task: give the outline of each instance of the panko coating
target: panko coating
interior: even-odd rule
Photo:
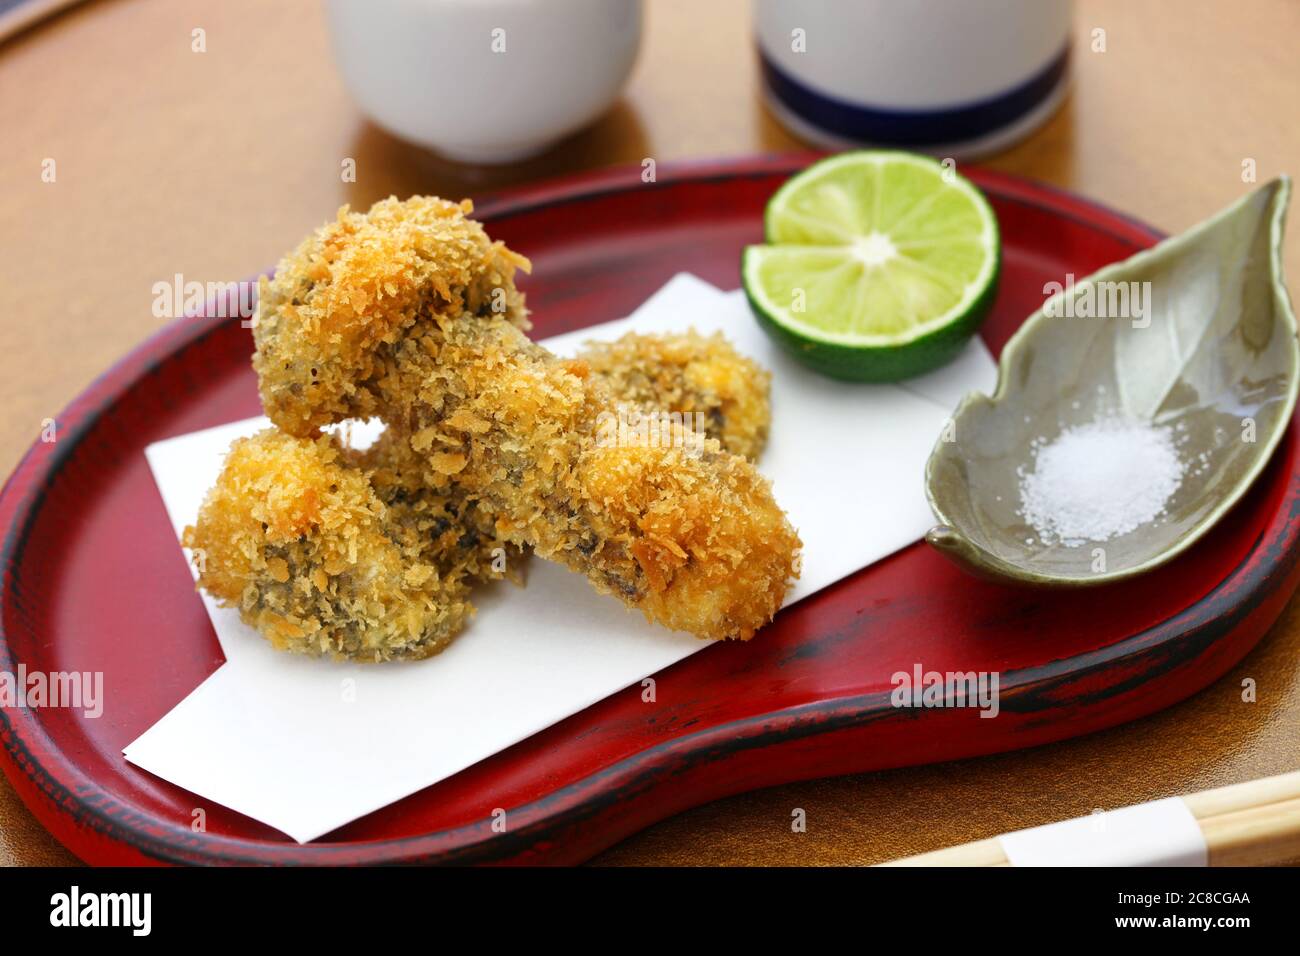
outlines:
[[[770,373],[740,353],[718,332],[706,337],[693,330],[678,334],[647,334],[629,333],[612,342],[588,342],[578,355],[620,400],[651,409],[692,416],[706,434],[717,439],[725,450],[755,461],[765,445],[770,423]]]
[[[357,466],[364,470],[377,497],[388,508],[389,526],[401,526],[403,536],[422,549],[420,557],[438,568],[444,580],[455,578],[478,583],[505,577],[522,585],[523,549],[497,536],[494,518],[481,503],[456,486],[438,492],[423,479],[423,459],[412,450],[409,438],[390,426],[369,449],[352,454]],[[390,527],[389,535],[397,533]]]
[[[371,379],[386,372],[378,358],[419,315],[493,315],[527,329],[525,302],[512,281],[516,269],[530,270],[529,260],[490,240],[480,224],[468,218],[471,202],[455,203],[431,197],[415,197],[403,203],[391,198],[378,202],[364,215],[342,207],[335,220],[320,228],[281,261],[272,280],[262,279],[254,324],[255,358],[264,410],[281,430],[304,438],[315,434],[319,426],[348,419],[365,419],[375,416]],[[293,328],[290,335],[279,334],[284,324]]]
[[[256,366],[267,413],[278,427],[297,434],[332,421],[374,413],[405,436],[424,460],[426,482],[438,492],[462,489],[494,513],[499,536],[586,575],[598,590],[616,595],[660,624],[710,638],[748,638],[775,614],[796,571],[799,539],[752,464],[708,439],[692,444],[678,427],[669,446],[600,442],[595,435],[599,418],[617,407],[614,394],[583,360],[560,360],[529,340],[520,329],[523,307],[512,277],[520,258],[492,242],[464,216],[468,207],[418,197],[405,204],[386,199],[365,216],[346,214],[314,235],[284,261],[258,314]],[[343,299],[347,304],[345,323],[329,313]],[[363,296],[336,294],[336,288],[371,290]],[[495,312],[483,304],[492,301],[518,304]]]
[[[284,545],[270,524],[259,533],[260,520],[248,520],[266,506],[266,487],[274,487],[291,502],[304,459],[331,473],[333,485],[359,488],[357,477],[364,479],[384,509],[377,525],[410,563],[434,566],[443,587],[442,599],[451,603],[463,624],[470,615],[469,586],[504,576],[522,585],[523,549],[497,535],[494,515],[456,485],[440,493],[431,489],[424,476],[424,462],[397,428],[387,428],[370,447],[357,453],[330,440],[328,462],[322,461],[311,439],[296,439],[271,431],[236,444],[231,463],[251,457],[250,443],[260,448],[258,460],[265,477],[256,483],[234,479],[241,469],[228,467],[185,541],[190,547],[205,544],[206,560],[200,585],[242,612],[243,619],[282,648],[367,661],[426,656],[440,650],[454,636],[455,618],[448,619],[433,641],[412,643],[408,632],[386,632],[368,602],[334,602],[328,614],[297,612],[292,624],[285,622],[283,594],[287,582],[277,580]],[[693,336],[694,341],[666,352],[657,346],[668,336],[628,336],[616,343],[627,364],[636,365],[639,355],[650,370],[643,380],[616,365],[607,380],[619,386],[635,383],[622,398],[652,408],[705,408],[719,390],[680,384],[678,369],[655,370],[655,364],[689,353],[692,362],[727,367],[741,360],[725,341]],[[766,407],[766,375],[746,374],[725,395],[734,408]],[[229,551],[206,546],[222,534],[217,525],[234,515],[244,539],[233,563]],[[296,547],[300,551],[334,533],[329,527],[302,527]],[[300,640],[301,621],[309,616],[315,622],[309,641]],[[269,613],[263,591],[280,610]],[[709,416],[708,425],[722,424],[718,416]],[[652,389],[659,382],[667,383],[660,394]],[[244,596],[259,595],[245,606]],[[744,388],[755,390],[746,402]],[[368,501],[369,513],[379,511]]]
[[[705,637],[747,639],[774,615],[798,569],[799,539],[751,462],[676,424],[653,442],[601,440],[601,421],[631,405],[701,413],[709,430],[755,455],[766,432],[766,377],[719,343],[695,335],[658,351],[667,368],[641,381],[624,364],[632,360],[616,348],[599,349],[595,362],[559,359],[526,338],[527,312],[512,277],[528,261],[488,238],[463,204],[418,197],[403,203],[385,199],[363,215],[344,210],[283,260],[274,279],[264,284],[255,330],[257,372],[264,408],[278,430],[237,445],[187,542],[207,556],[200,585],[232,604],[279,646],[371,659],[425,656],[443,647],[471,612],[465,593],[509,544],[507,560],[524,547],[565,565],[658,623]],[[349,453],[317,431],[326,424],[375,415],[386,421],[388,433],[370,453]],[[761,382],[761,401],[743,399],[745,383]],[[631,403],[610,382],[636,395]]]
[[[437,561],[447,557],[429,529],[437,520],[389,508],[376,494],[366,473],[332,435],[303,440],[270,428],[233,444],[216,485],[210,490],[194,525],[182,536],[199,571],[199,585],[219,601],[238,608],[242,618],[282,650],[366,661],[423,658],[442,650],[459,631],[472,611],[465,574],[440,570]]]
[[[496,517],[497,534],[586,575],[597,590],[615,595],[660,624],[706,637],[747,639],[776,613],[797,567],[798,538],[772,497],[770,486],[749,461],[723,450],[718,442],[677,426],[666,445],[600,441],[601,421],[618,403],[606,384],[579,360],[559,360],[503,319],[464,316],[417,324],[385,357],[391,372],[379,379],[375,399],[384,419],[398,422],[425,463],[425,481],[436,489],[460,488],[482,501]]]

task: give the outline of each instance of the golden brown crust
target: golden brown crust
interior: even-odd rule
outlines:
[[[437,567],[444,579],[460,579],[473,583],[505,578],[523,584],[522,565],[524,554],[521,548],[497,536],[494,517],[481,504],[456,485],[438,492],[423,479],[424,462],[412,449],[408,437],[395,428],[388,428],[370,448],[350,456],[355,467],[363,469],[377,497],[388,509],[389,536],[400,533],[403,539],[421,548],[421,559]]]
[[[707,637],[747,638],[774,615],[795,572],[798,539],[770,495],[770,487],[750,463],[679,427],[669,431],[667,446],[604,441],[599,423],[618,404],[606,385],[581,361],[559,361],[507,321],[488,317],[439,317],[412,325],[403,339],[376,355],[386,372],[373,378],[373,399],[383,418],[398,424],[424,462],[424,481],[442,493],[458,487],[484,503],[495,516],[498,535],[585,574],[598,590],[614,594],[660,623]]]
[[[208,552],[200,584],[224,602],[240,609],[242,617],[281,648],[367,661],[427,656],[444,646],[473,611],[468,598],[471,585],[502,577],[521,583],[524,549],[498,535],[494,515],[456,483],[436,492],[424,478],[425,462],[398,428],[388,428],[369,449],[356,453],[328,438],[319,448],[310,440],[265,433],[237,444],[195,527],[187,530],[186,544]],[[443,587],[436,599],[451,604],[441,626],[412,643],[403,632],[395,640],[361,641],[359,634],[384,634],[383,613],[377,621],[367,602],[339,600],[337,584],[323,611],[314,605],[324,596],[276,579],[291,570],[294,578],[313,576],[306,554],[322,555],[338,545],[337,522],[303,520],[304,509],[326,480],[349,495],[399,549],[406,565],[435,567]],[[742,410],[742,415],[730,414],[731,429],[720,433],[736,443],[754,432],[736,429],[737,423],[762,417],[766,410],[767,375],[740,358],[721,337],[709,339],[692,334],[688,337],[627,335],[598,359],[604,379],[627,392],[616,396],[643,407],[693,411],[711,406]],[[692,365],[722,370],[737,383],[729,389],[697,388],[700,376],[683,376],[683,368]],[[653,575],[657,573],[651,551],[640,549]],[[710,414],[706,424],[720,427],[727,419]],[[286,521],[296,540],[286,552]],[[376,508],[362,482],[383,507]],[[274,519],[258,534],[265,518]],[[253,462],[259,474],[251,481]],[[724,394],[727,407],[715,399]]]
[[[405,204],[386,199],[364,216],[344,212],[284,260],[259,309],[256,364],[266,412],[287,433],[309,436],[322,424],[375,413],[389,424],[393,446],[359,462],[373,500],[408,503],[417,487],[434,503],[474,503],[458,517],[502,540],[561,562],[659,623],[706,637],[747,638],[774,615],[797,568],[799,540],[752,464],[676,423],[652,440],[609,440],[601,422],[621,407],[605,376],[645,397],[662,388],[671,398],[719,410],[723,435],[756,452],[766,429],[766,377],[718,342],[684,336],[675,351],[665,344],[659,355],[672,368],[643,382],[633,381],[624,352],[600,353],[600,376],[583,360],[561,361],[526,338],[523,299],[513,286],[513,271],[527,262],[489,239],[466,215],[468,207],[418,197]],[[761,380],[761,402],[740,403],[745,387]],[[475,572],[467,565],[456,567],[461,585]],[[404,460],[408,451],[418,464],[419,480]],[[399,463],[385,470],[382,453]],[[445,547],[446,532],[433,536]]]
[[[706,337],[691,329],[684,333],[653,335],[629,333],[612,342],[588,342],[578,355],[621,401],[634,403],[652,411],[684,414],[709,436],[717,439],[725,450],[756,461],[766,443],[770,422],[770,373],[750,359],[739,354],[719,332]]]
[[[210,490],[194,526],[185,529],[183,544],[192,549],[201,587],[222,602],[238,608],[242,618],[282,650],[368,661],[426,657],[444,648],[472,613],[463,574],[445,574],[417,516],[394,514],[376,495],[364,470],[353,465],[335,438],[299,439],[271,429],[234,443],[216,485]]]
[[[396,341],[416,316],[436,314],[496,315],[526,329],[526,308],[512,280],[516,269],[529,270],[529,261],[488,238],[480,224],[468,217],[473,205],[420,196],[401,203],[391,196],[361,215],[342,206],[335,221],[322,226],[282,260],[272,281],[262,280],[254,332],[257,348],[254,360],[264,409],[276,426],[293,435],[308,436],[328,422],[371,417],[374,412],[366,386],[376,348]],[[292,336],[279,335],[281,323],[293,326]]]

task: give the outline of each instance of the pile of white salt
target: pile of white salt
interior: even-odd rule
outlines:
[[[1073,548],[1089,541],[1098,542],[1126,534],[1158,518],[1182,482],[1185,470],[1177,451],[1171,429],[1117,417],[1065,428],[1053,441],[1037,446],[1033,473],[1020,473],[1021,515],[1045,543],[1060,543]]]

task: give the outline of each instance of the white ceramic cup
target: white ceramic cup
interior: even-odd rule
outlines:
[[[507,163],[534,155],[595,119],[613,103],[630,73],[641,39],[642,0],[326,0],[326,12],[338,65],[345,82],[363,111],[386,130],[457,160],[476,163]]]
[[[905,0],[841,0],[832,3],[801,0],[754,0],[756,36],[768,103],[779,119],[801,138],[836,147],[864,144],[916,149],[946,156],[967,156],[996,150],[1025,135],[1054,112],[1067,89],[1071,11],[1070,0]]]

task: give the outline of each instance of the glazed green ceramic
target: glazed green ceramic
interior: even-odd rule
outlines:
[[[926,493],[940,525],[926,535],[930,544],[978,575],[1034,586],[1076,587],[1102,584],[1141,574],[1169,561],[1200,538],[1245,494],[1283,437],[1295,405],[1300,374],[1296,319],[1282,279],[1281,246],[1290,179],[1282,178],[1262,186],[1206,222],[1064,288],[1024,323],[1002,352],[995,395],[968,394],[926,464]],[[1044,542],[1020,515],[1019,476],[1034,471],[1034,441],[1052,441],[1064,428],[1115,415],[1176,429],[1185,475],[1161,517],[1128,533],[1102,542]],[[1125,308],[1121,289],[1131,293]]]

